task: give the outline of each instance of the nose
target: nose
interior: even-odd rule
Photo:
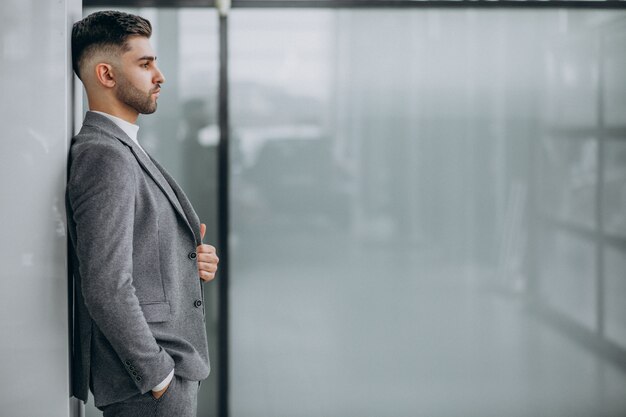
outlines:
[[[163,74],[159,68],[155,65],[156,72],[155,75],[154,79],[154,83],[158,84],[162,84],[165,83],[165,78]]]

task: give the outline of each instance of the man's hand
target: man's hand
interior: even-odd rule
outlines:
[[[216,254],[216,248],[210,245],[202,244],[197,247],[197,260],[200,280],[201,279],[206,282],[213,280],[215,278],[215,274],[217,270],[217,264],[219,263],[219,259]],[[203,239],[206,231],[206,225],[202,223],[200,227],[201,235],[201,239]]]
[[[171,384],[171,380],[170,382],[166,387],[159,391],[152,391],[151,393],[153,397],[154,398],[158,400],[159,399],[160,399],[167,390]]]

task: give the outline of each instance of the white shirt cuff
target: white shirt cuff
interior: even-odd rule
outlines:
[[[174,374],[174,369],[172,369],[172,370],[166,378],[159,384],[153,388],[152,387],[152,391],[160,391],[167,387],[173,378]]]

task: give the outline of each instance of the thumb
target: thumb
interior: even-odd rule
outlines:
[[[206,225],[203,223],[201,223],[200,228],[201,240],[203,239],[206,232]]]

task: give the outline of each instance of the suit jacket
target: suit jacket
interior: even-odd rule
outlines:
[[[146,393],[166,378],[173,367],[177,376],[194,381],[205,379],[210,371],[204,316],[204,301],[202,284],[199,278],[195,249],[201,242],[199,220],[186,196],[170,175],[155,161],[148,157],[119,127],[102,115],[88,111],[81,130],[72,140],[68,164],[68,180],[66,198],[70,239],[70,260],[74,281],[73,394],[86,402],[89,386],[93,392],[97,407],[124,400],[139,393]]]

